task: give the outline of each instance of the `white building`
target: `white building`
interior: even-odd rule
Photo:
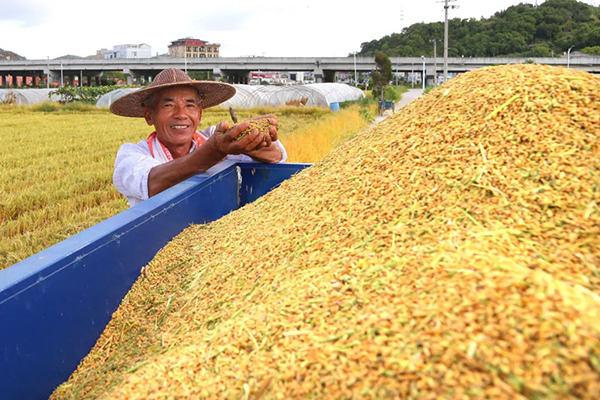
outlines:
[[[151,46],[144,43],[138,45],[130,44],[126,44],[113,46],[113,50],[108,50],[104,51],[104,58],[107,59],[139,58],[151,58]]]

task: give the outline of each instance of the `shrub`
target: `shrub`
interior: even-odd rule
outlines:
[[[589,55],[600,55],[600,46],[592,46],[590,47],[586,47],[581,49],[581,53]]]
[[[118,88],[127,87],[134,87],[132,86],[94,86],[84,87],[62,86],[50,95],[59,95],[60,97],[59,103],[69,103],[78,101],[90,104],[95,104],[99,98],[101,96]]]

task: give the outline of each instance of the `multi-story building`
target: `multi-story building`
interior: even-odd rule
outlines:
[[[169,56],[176,58],[215,58],[219,57],[220,44],[211,43],[201,40],[188,37],[173,41],[169,47]]]
[[[131,44],[126,44],[113,46],[113,50],[104,50],[103,54],[105,59],[128,58],[151,58],[151,47],[147,44],[142,43],[137,45]]]

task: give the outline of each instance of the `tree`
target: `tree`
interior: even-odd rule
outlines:
[[[592,47],[588,47],[581,49],[581,53],[591,55],[600,55],[600,46],[590,46]]]
[[[380,101],[383,101],[385,90],[385,88],[388,84],[392,78],[392,68],[391,61],[385,53],[378,51],[375,56],[376,70],[372,72],[373,86],[373,94],[375,98],[380,98]]]
[[[208,71],[188,71],[188,76],[193,79],[198,80],[212,80],[213,76],[212,72]]]
[[[120,83],[126,82],[126,78],[124,74],[122,72],[118,71],[105,71],[102,75],[100,80],[101,84],[105,86],[108,85],[116,85]]]
[[[546,44],[540,44],[538,45],[534,45],[530,50],[527,55],[531,57],[550,57],[551,55],[551,51]]]
[[[516,56],[525,57],[563,54],[571,45],[578,49],[597,46],[600,42],[600,8],[591,6],[581,1],[573,0],[546,0],[536,9],[530,4],[521,4],[509,7],[486,19],[464,19],[454,18],[449,21],[452,43],[448,53],[452,57]],[[393,33],[380,39],[373,40],[361,44],[360,56],[373,57],[377,51],[382,51],[389,56],[417,57],[432,54],[433,48],[429,40],[442,37],[443,22],[417,23],[403,28],[400,33]]]

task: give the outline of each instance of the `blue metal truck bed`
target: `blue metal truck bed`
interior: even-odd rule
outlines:
[[[309,164],[270,164],[225,162],[156,196],[0,272],[0,399],[24,399],[47,398],[58,385],[65,381],[93,346],[122,300],[139,275],[141,269],[175,236],[191,224],[199,224],[212,221],[260,197]]]

